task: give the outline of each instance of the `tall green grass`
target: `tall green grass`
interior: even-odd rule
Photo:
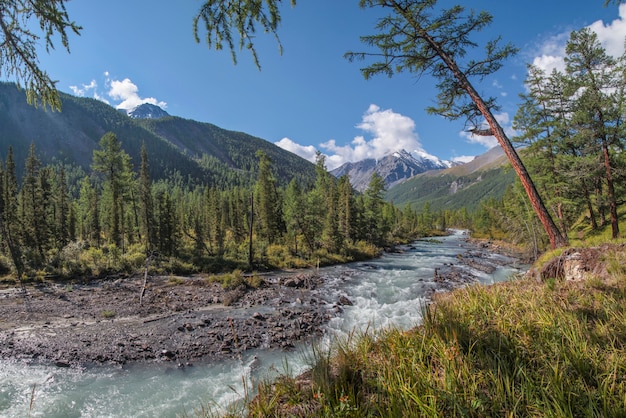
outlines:
[[[248,415],[254,417],[320,416],[335,417],[434,417],[465,416],[469,417],[506,416],[557,417],[598,416],[611,417],[626,416],[626,280],[623,267],[624,249],[605,255],[607,265],[613,272],[607,277],[578,282],[550,281],[550,285],[529,279],[521,279],[487,287],[473,286],[438,296],[433,304],[423,307],[423,324],[408,331],[389,329],[378,335],[362,335],[335,346],[331,352],[318,352],[314,366],[307,375],[298,377],[283,376],[277,381],[260,384],[258,395],[248,406]]]

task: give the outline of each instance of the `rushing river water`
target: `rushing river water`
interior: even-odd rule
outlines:
[[[291,352],[262,350],[251,352],[240,360],[198,365],[181,369],[162,365],[107,368],[99,367],[82,370],[57,368],[53,366],[28,366],[19,363],[0,361],[0,417],[160,417],[193,416],[201,408],[221,411],[244,396],[248,388],[254,387],[254,382],[285,372],[296,374],[306,370],[310,357],[310,342]],[[452,235],[434,240],[417,241],[400,253],[388,254],[376,260],[321,269],[319,273],[326,277],[326,284],[316,291],[326,292],[336,299],[344,294],[353,302],[353,306],[345,306],[343,313],[328,324],[326,336],[319,344],[326,347],[334,338],[344,338],[353,331],[375,330],[390,326],[408,328],[420,323],[421,310],[429,295],[438,290],[438,285],[434,280],[434,268],[457,262],[457,256],[468,249],[461,231]],[[503,280],[520,271],[516,264],[507,264],[489,275],[472,269],[481,283],[488,284]],[[507,261],[504,256],[494,255],[490,257]]]

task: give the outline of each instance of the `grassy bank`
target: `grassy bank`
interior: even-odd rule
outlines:
[[[315,366],[306,376],[286,377],[259,385],[259,395],[248,404],[248,415],[253,416],[403,417],[414,416],[626,416],[626,278],[624,246],[614,245],[603,252],[604,272],[581,281],[568,281],[552,278],[542,282],[527,278],[486,287],[474,286],[437,296],[434,304],[424,307],[424,324],[409,331],[387,330],[378,335],[362,335],[336,346],[331,353],[319,353]]]

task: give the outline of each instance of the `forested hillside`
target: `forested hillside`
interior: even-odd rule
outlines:
[[[513,184],[515,180],[515,173],[509,168],[501,167],[494,169],[475,172],[460,176],[454,175],[446,169],[442,173],[422,174],[418,175],[390,189],[385,196],[387,200],[393,202],[400,207],[407,205],[419,211],[427,204],[432,211],[457,210],[464,208],[470,213],[476,211],[484,199],[491,198],[501,199],[505,192],[506,188]]]
[[[100,101],[63,95],[63,112],[47,112],[27,105],[22,92],[12,85],[0,83],[0,148],[4,146],[0,176],[0,227],[4,244],[0,271],[13,272],[20,279],[44,274],[65,277],[100,275],[121,272],[131,273],[144,266],[147,258],[153,260],[153,268],[170,272],[219,271],[292,267],[347,261],[375,255],[382,247],[410,239],[425,231],[414,210],[400,211],[383,200],[384,183],[376,175],[363,194],[357,196],[346,177],[337,180],[327,172],[322,155],[314,165],[261,139],[239,132],[226,131],[214,125],[168,116],[157,119],[133,119]]]
[[[140,126],[171,143],[183,154],[188,156],[206,170],[219,172],[226,168],[235,168],[235,172],[245,177],[245,173],[254,172],[258,166],[258,159],[254,156],[258,149],[262,151],[272,160],[276,163],[274,168],[277,179],[281,185],[285,185],[292,179],[309,184],[313,182],[314,172],[313,165],[296,155],[286,151],[265,140],[240,132],[225,130],[214,125],[171,116],[157,119],[141,119],[136,121]]]
[[[466,163],[454,166],[444,170],[431,170],[415,176],[392,188],[386,193],[386,199],[393,202],[400,207],[409,206],[419,211],[427,205],[429,210],[436,211],[454,211],[463,209],[471,214],[481,207],[482,202],[487,199],[502,199],[507,188],[514,183],[515,177],[501,148],[496,147]]]
[[[266,141],[243,133],[225,130],[213,125],[172,117],[156,120],[133,119],[100,101],[62,94],[63,111],[59,112],[46,111],[27,105],[25,98],[25,92],[18,90],[14,84],[0,83],[0,155],[5,159],[8,147],[12,145],[18,173],[22,173],[30,145],[34,144],[43,163],[58,161],[87,170],[91,164],[93,151],[97,148],[98,142],[107,131],[115,133],[123,148],[129,155],[134,166],[139,167],[141,146],[144,142],[151,162],[151,175],[155,180],[171,177],[175,174],[193,183],[206,184],[220,188],[252,184],[255,180],[253,172],[257,167],[256,150],[261,149],[273,160],[281,163],[276,173],[279,183],[285,185],[293,178],[310,183],[314,182],[314,165],[309,162]]]

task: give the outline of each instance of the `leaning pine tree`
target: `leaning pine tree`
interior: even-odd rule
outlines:
[[[476,43],[469,36],[491,24],[492,16],[484,11],[476,15],[472,12],[466,14],[462,6],[456,6],[433,13],[438,0],[360,0],[360,7],[380,7],[390,11],[389,15],[380,19],[376,27],[380,33],[360,38],[365,44],[377,48],[378,52],[350,52],[345,55],[350,60],[378,59],[374,63],[361,70],[366,79],[379,74],[391,76],[395,73],[406,71],[420,75],[429,74],[438,80],[438,105],[428,110],[450,119],[465,118],[472,122],[484,118],[489,128],[473,130],[475,134],[493,135],[502,147],[519,178],[539,219],[549,238],[552,248],[567,245],[567,239],[558,229],[549,213],[518,154],[491,111],[498,109],[494,98],[483,99],[470,80],[475,79],[481,80],[501,68],[503,61],[518,51],[511,44],[499,46],[499,38],[487,43],[484,57],[478,60],[466,59],[468,48],[475,47]]]

